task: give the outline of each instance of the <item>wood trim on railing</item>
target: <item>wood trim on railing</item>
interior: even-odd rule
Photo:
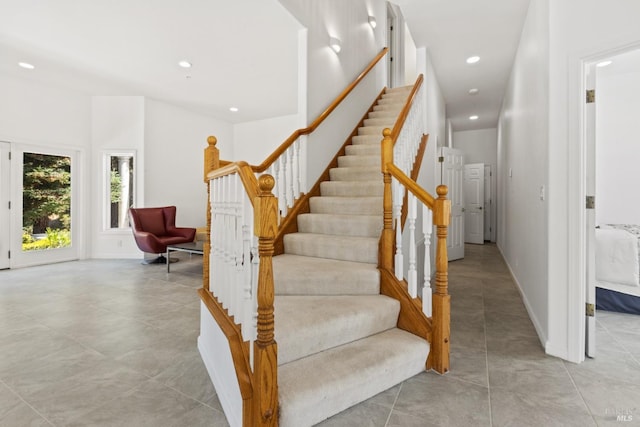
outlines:
[[[436,199],[420,186],[413,180],[406,175],[396,166],[392,162],[386,165],[387,169],[391,175],[395,178],[404,186],[416,196],[420,201],[426,205],[431,209],[434,210],[435,204]]]
[[[380,293],[400,301],[401,308],[398,319],[397,327],[412,333],[430,342],[432,341],[432,320],[423,313],[420,300],[411,298],[406,289],[406,282],[402,282],[397,279],[392,271],[380,267]]]
[[[235,173],[237,173],[240,177],[246,192],[253,205],[254,199],[258,194],[258,182],[253,172],[248,164],[244,161],[228,163],[227,165],[216,169],[207,174],[207,179],[210,180]]]
[[[346,147],[352,144],[352,138],[358,134],[358,129],[364,126],[364,121],[370,112],[374,111],[374,107],[385,92],[386,88],[384,88],[370,106],[370,107],[347,138],[341,147],[310,190],[300,198],[296,200],[296,202],[282,221],[279,228],[274,245],[274,255],[279,255],[284,253],[284,235],[297,232],[297,219],[298,215],[310,212],[310,198],[320,196],[320,186],[322,182],[330,180],[330,169],[338,167],[338,158],[345,155]]]
[[[308,127],[296,130],[270,155],[260,164],[255,166],[251,166],[252,170],[258,173],[266,171],[271,165],[277,159],[302,135],[307,135],[313,132],[338,106],[377,64],[388,52],[388,48],[386,46],[356,78],[353,82],[342,91],[338,96]]]
[[[405,105],[400,113],[392,130],[391,135],[394,145],[396,141],[410,111],[413,104],[415,98],[424,80],[424,76],[420,74],[417,79],[409,96]]]
[[[258,239],[259,263],[259,272],[257,288],[257,337],[254,343],[254,385],[255,389],[253,426],[274,427],[278,425],[278,404],[277,357],[277,344],[275,340],[274,289],[272,258],[274,250],[273,245],[278,226],[278,211],[277,200],[271,192],[275,185],[275,179],[270,175],[264,174],[258,179],[259,193],[254,202],[254,232]]]

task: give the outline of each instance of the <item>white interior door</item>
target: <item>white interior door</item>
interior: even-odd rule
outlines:
[[[588,308],[592,306],[593,310],[587,309],[585,315],[585,352],[587,356],[594,357],[596,353],[596,335],[595,306],[596,302],[595,293],[596,282],[595,261],[595,206],[588,207],[585,200],[586,214],[586,237],[586,288],[585,299]],[[596,155],[596,104],[587,99],[585,106],[585,119],[586,157],[586,177],[585,188],[587,197],[595,197]],[[595,90],[596,82],[596,71],[595,64],[590,64],[586,70],[586,78],[587,90]]]
[[[484,185],[484,163],[477,163],[475,164],[469,164],[464,166],[464,224],[465,230],[464,235],[465,243],[484,244]]]
[[[449,190],[448,197],[451,201],[451,220],[448,232],[447,243],[448,261],[464,258],[464,225],[463,180],[463,156],[462,151],[446,147],[442,147],[441,152],[441,183],[447,186]]]
[[[10,245],[11,241],[10,230],[10,146],[8,142],[0,142],[0,269],[5,269],[10,267]]]
[[[484,239],[487,240],[493,241],[491,224],[492,222],[492,197],[491,192],[492,178],[492,174],[491,165],[484,164],[484,169],[484,235]]]

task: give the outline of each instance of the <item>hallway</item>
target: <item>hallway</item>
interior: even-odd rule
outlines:
[[[165,266],[142,266],[138,260],[90,260],[0,272],[0,426],[14,427],[23,426],[223,426],[227,424],[195,345],[199,330],[199,301],[195,290],[201,286],[201,257],[176,254],[181,259],[167,275]],[[639,317],[598,311],[599,356],[578,366],[545,355],[516,288],[495,245],[466,246],[466,259],[450,263],[450,289],[452,296],[452,349],[451,372],[443,377],[427,371],[324,422],[321,426],[560,426],[619,425],[616,415],[631,415],[632,421],[621,425],[640,425],[640,321]]]

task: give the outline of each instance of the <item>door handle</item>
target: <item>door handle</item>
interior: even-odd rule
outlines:
[[[479,210],[482,210],[484,208],[481,206],[480,205]]]

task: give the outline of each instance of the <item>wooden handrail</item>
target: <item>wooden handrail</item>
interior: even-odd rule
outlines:
[[[417,79],[409,96],[405,105],[401,111],[392,130],[391,135],[394,145],[396,141],[405,122],[418,91],[423,83],[424,77],[421,73]]]
[[[388,48],[386,46],[356,78],[353,82],[343,90],[340,94],[308,127],[296,130],[268,157],[259,165],[252,165],[251,168],[254,172],[263,172],[269,168],[273,162],[279,158],[300,136],[312,133],[338,106],[364,78],[373,68],[388,52]]]
[[[419,200],[433,210],[435,205],[435,198],[405,174],[396,166],[392,163],[388,163],[386,166],[390,174],[395,178],[404,186],[416,196]]]

